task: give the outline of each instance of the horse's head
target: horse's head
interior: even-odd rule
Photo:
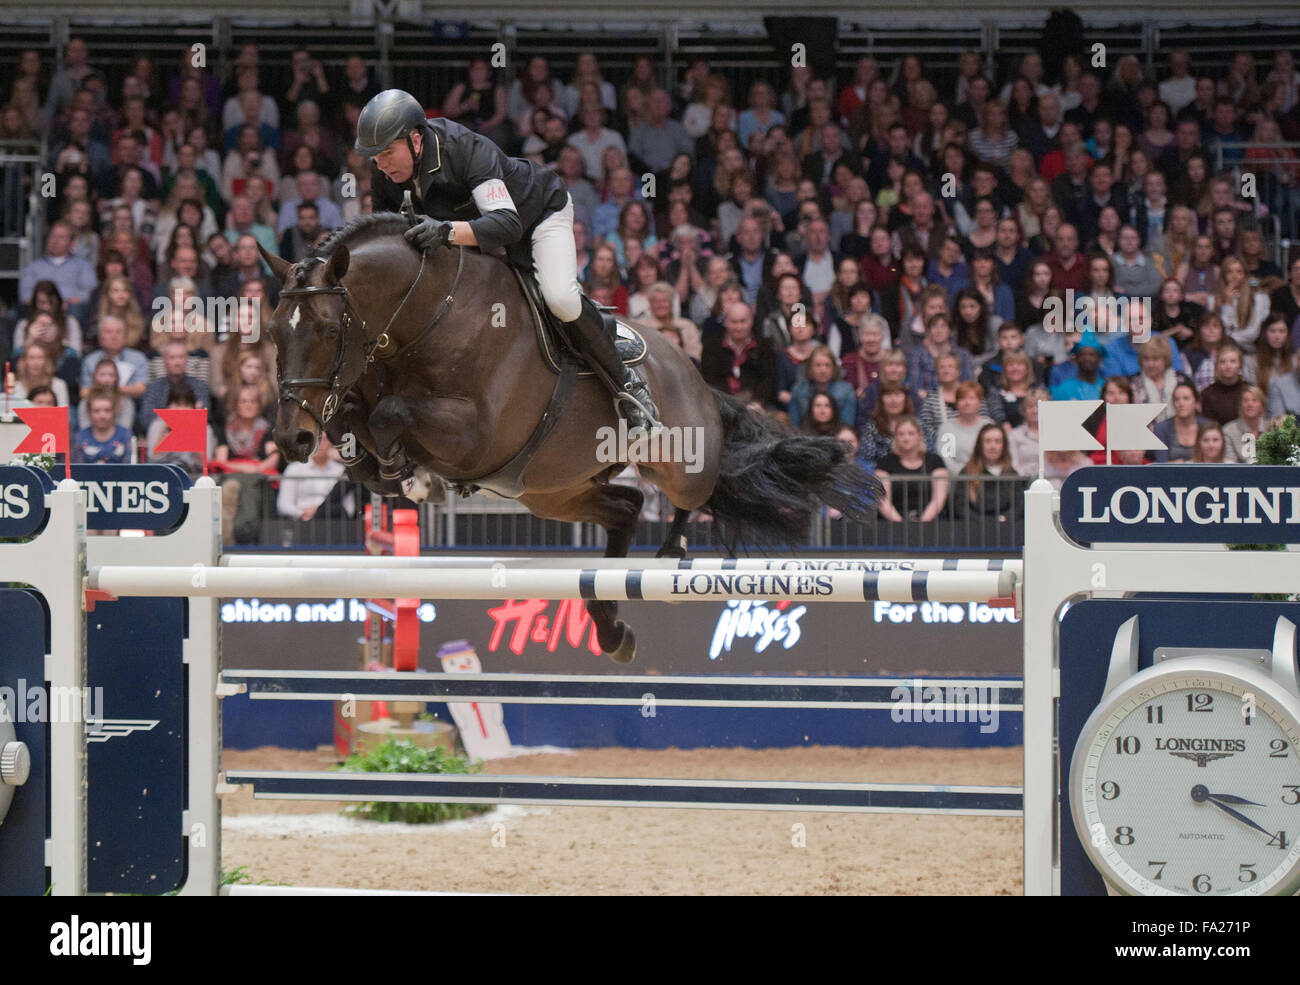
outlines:
[[[280,396],[272,438],[283,455],[290,461],[306,461],[315,450],[326,422],[333,416],[345,392],[356,382],[365,366],[364,340],[359,337],[360,320],[351,308],[351,298],[342,280],[348,269],[350,255],[346,246],[340,243],[325,257],[310,257],[294,265],[265,252],[261,253],[283,285],[278,305],[271,318],[268,331],[276,347]]]

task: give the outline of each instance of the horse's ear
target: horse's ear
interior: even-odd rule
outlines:
[[[345,244],[339,244],[332,252],[330,256],[330,273],[335,282],[341,282],[348,269],[350,261],[350,254]]]
[[[269,266],[274,276],[283,284],[289,272],[292,267],[291,263],[276,255],[268,252],[259,243],[258,248],[260,254],[262,258]]]

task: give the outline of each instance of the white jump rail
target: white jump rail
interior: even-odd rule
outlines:
[[[953,558],[848,558],[844,557],[806,558],[601,558],[598,562],[590,557],[567,557],[562,555],[516,556],[426,555],[414,557],[383,555],[293,554],[232,554],[222,557],[221,566],[236,568],[357,568],[464,569],[487,568],[497,565],[522,569],[556,569],[581,568],[710,571],[820,571],[839,570],[862,571],[987,571],[1008,570],[1020,577],[1024,571],[1022,559]]]
[[[1012,598],[1017,582],[1014,571],[670,571],[650,569],[472,568],[449,570],[430,568],[256,568],[105,565],[90,569],[86,586],[115,596],[204,597],[266,596],[284,598],[416,598],[462,600],[493,600],[505,597],[615,601],[716,601],[734,598],[856,603],[865,601],[966,603]]]

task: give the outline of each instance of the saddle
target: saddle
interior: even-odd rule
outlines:
[[[551,400],[526,444],[506,465],[492,474],[469,482],[451,483],[461,497],[483,490],[511,500],[524,492],[523,475],[538,450],[559,422],[570,400],[579,377],[594,375],[567,339],[567,332],[545,303],[535,276],[513,264],[508,264],[519,282],[532,314],[539,351],[545,365],[557,378]],[[616,348],[625,366],[635,366],[645,359],[647,351],[645,339],[639,331],[605,311],[606,327],[613,326]]]
[[[581,362],[581,358],[573,349],[567,339],[565,330],[543,299],[538,282],[531,273],[513,264],[508,264],[518,281],[532,313],[539,351],[545,364],[553,374],[560,374],[564,354],[568,354]],[[646,355],[645,339],[638,330],[622,321],[607,309],[603,312],[607,327],[615,337],[616,348],[625,366],[634,366],[642,362]],[[578,377],[592,376],[594,372],[587,368],[580,368]]]

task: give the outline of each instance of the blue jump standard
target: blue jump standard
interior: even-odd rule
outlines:
[[[252,786],[255,799],[273,799],[541,805],[772,810],[861,813],[892,813],[997,816],[1023,816],[1023,797],[1021,788],[968,786],[662,779],[328,772],[226,771],[227,783]]]
[[[365,672],[224,670],[223,682],[242,686],[253,699],[383,700],[472,701],[531,704],[641,705],[792,708],[831,708],[882,710],[904,707],[921,710],[1021,712],[1022,688],[1020,680],[919,679],[923,689],[938,688],[945,700],[902,700],[896,693],[902,685],[910,696],[917,680],[904,678],[810,678],[671,676],[477,674],[405,672]]]

